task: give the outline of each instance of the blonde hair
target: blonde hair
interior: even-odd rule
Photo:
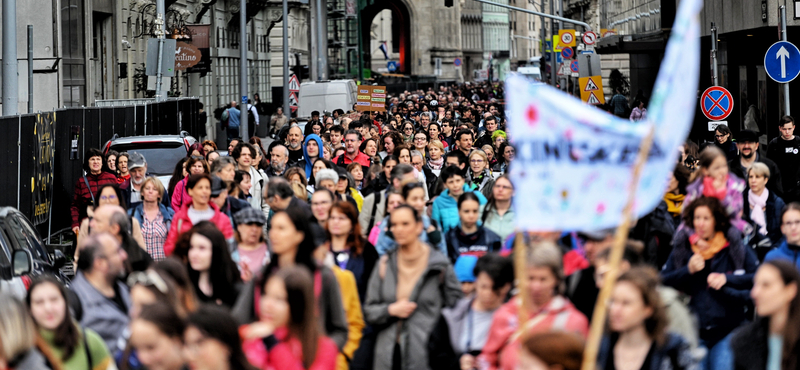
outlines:
[[[747,173],[748,178],[750,174],[754,174],[758,176],[763,176],[767,178],[770,178],[770,171],[767,165],[761,162],[756,162],[752,164]]]
[[[0,338],[2,338],[2,344],[0,347],[1,355],[6,361],[10,361],[30,350],[35,344],[38,331],[34,322],[30,316],[25,304],[12,295],[3,292],[0,296]]]
[[[296,197],[300,199],[302,201],[307,202],[308,196],[308,192],[306,188],[302,183],[296,182],[291,182],[290,185]]]
[[[533,243],[528,249],[526,264],[528,268],[532,267],[549,268],[553,274],[557,281],[556,288],[556,294],[563,294],[563,285],[564,279],[562,253],[554,243],[547,241],[539,241]]]
[[[162,202],[161,201],[164,195],[165,189],[163,185],[159,179],[153,176],[148,176],[143,182],[141,187],[142,191],[146,186],[148,183],[152,183],[156,189],[158,193],[158,202]]]
[[[442,153],[444,153],[444,148],[443,144],[440,140],[434,139],[433,140],[432,139],[428,145],[428,148],[432,147],[436,147],[439,148]]]
[[[481,156],[484,161],[485,165],[484,169],[488,168],[489,166],[489,162],[487,154],[481,150],[475,150],[470,153],[469,158],[470,159],[475,156]]]

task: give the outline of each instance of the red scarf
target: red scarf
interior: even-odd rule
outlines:
[[[725,185],[720,189],[716,189],[713,184],[714,180],[713,177],[705,176],[703,180],[703,196],[716,198],[722,201],[726,198],[728,177],[727,174],[725,180]]]

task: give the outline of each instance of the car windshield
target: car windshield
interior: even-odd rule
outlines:
[[[147,172],[151,175],[163,176],[172,174],[176,164],[183,158],[186,157],[187,152],[183,143],[179,142],[153,142],[151,143],[129,143],[112,145],[111,149],[120,152],[129,152],[134,151],[142,154],[147,162]]]

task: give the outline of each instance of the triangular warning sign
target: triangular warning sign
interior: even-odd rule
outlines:
[[[594,93],[595,92],[590,92],[589,96],[587,100],[587,104],[592,105],[596,105],[601,104],[601,103]],[[589,80],[590,82],[592,81],[590,80]]]
[[[598,86],[596,85],[592,79],[593,78],[589,78],[587,81],[586,86],[584,89],[584,91],[594,91],[599,90]],[[596,101],[596,96],[595,99]]]

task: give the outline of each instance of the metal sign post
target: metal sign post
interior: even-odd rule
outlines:
[[[786,25],[786,9],[785,5],[781,5],[780,8],[781,30],[781,38],[783,42],[788,42],[787,30]],[[790,95],[789,86],[788,82],[783,84],[784,95],[785,115],[791,115],[790,110]]]
[[[712,86],[718,86],[718,77],[717,54],[718,47],[717,42],[717,29],[714,22],[711,22],[711,53],[710,57],[711,61],[712,77]]]
[[[246,25],[247,21],[246,6],[247,8],[246,0],[240,0],[240,38],[239,42],[240,56],[240,71],[239,88],[242,101],[240,107],[240,135],[246,142],[249,138],[248,124],[247,73],[247,50],[248,46],[247,41],[247,29]],[[285,59],[284,64],[289,63]]]

